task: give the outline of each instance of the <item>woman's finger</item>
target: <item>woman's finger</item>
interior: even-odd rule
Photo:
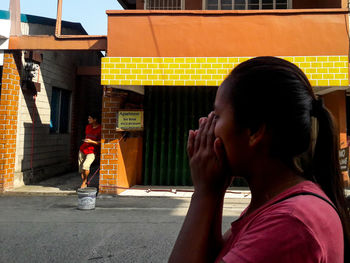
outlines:
[[[189,133],[187,145],[187,151],[189,158],[192,158],[193,154],[194,141],[195,137],[195,132],[192,130],[190,130]]]
[[[220,138],[216,138],[214,141],[214,151],[219,164],[221,166],[223,165],[225,157],[225,153],[224,146]]]
[[[207,138],[206,140],[208,130],[211,122],[211,117],[210,119],[211,113],[210,115],[209,113],[208,118],[206,118],[206,122],[203,128],[203,130],[200,137],[200,145],[199,147],[205,148],[206,146]]]
[[[207,146],[211,148],[213,148],[213,145],[215,140],[215,136],[214,131],[215,131],[216,119],[215,120],[213,115],[213,118],[207,134]]]
[[[199,128],[197,133],[195,137],[194,144],[194,152],[197,152],[200,146],[201,140],[201,135],[205,126],[206,122],[207,122],[207,118],[200,118],[199,121]]]
[[[212,111],[208,116],[208,120],[202,134],[201,139],[201,145],[202,147],[206,147],[207,146],[209,141],[208,138],[210,136],[212,136],[213,132],[211,130],[212,125],[214,118],[214,114]],[[212,144],[210,144],[210,148],[212,149]]]

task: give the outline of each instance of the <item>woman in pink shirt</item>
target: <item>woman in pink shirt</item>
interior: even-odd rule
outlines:
[[[338,140],[333,124],[332,117],[320,99],[316,99],[306,75],[296,66],[284,60],[272,57],[260,57],[246,61],[235,68],[218,89],[215,102],[215,109],[208,117],[199,119],[199,130],[189,131],[188,148],[192,179],[195,189],[188,212],[168,262],[232,262],[236,263],[251,262],[290,262],[294,263],[307,262],[326,262],[331,263],[350,262],[349,253],[350,216],[345,199],[343,177],[339,169]],[[224,194],[234,177],[244,177],[249,185],[252,197],[250,204],[238,219],[232,223],[232,227],[222,236],[221,228]],[[312,132],[312,120],[317,120],[318,132]],[[312,145],[312,136],[317,133],[316,145]]]

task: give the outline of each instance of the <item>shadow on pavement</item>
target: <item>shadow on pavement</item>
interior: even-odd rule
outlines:
[[[80,186],[82,182],[81,176],[80,175],[78,171],[74,171],[76,172],[72,172],[65,174],[53,177],[35,184],[42,187],[50,187],[57,188],[61,191],[76,191]],[[96,187],[98,190],[99,184],[99,166],[97,165],[93,165],[95,166],[91,166],[90,173],[88,177],[89,186],[92,187]]]

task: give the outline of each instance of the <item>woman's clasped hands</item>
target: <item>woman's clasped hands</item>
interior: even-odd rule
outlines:
[[[195,190],[195,192],[205,194],[217,194],[224,193],[233,179],[229,167],[225,150],[224,145],[221,139],[215,136],[215,130],[216,120],[214,112],[211,112],[207,118],[199,118],[199,129],[194,131],[190,129],[188,139],[187,150],[189,158],[192,179]]]

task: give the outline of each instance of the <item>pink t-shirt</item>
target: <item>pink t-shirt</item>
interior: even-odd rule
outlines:
[[[319,186],[310,181],[304,181],[280,194],[271,200],[263,206],[246,217],[243,217],[244,211],[238,220],[232,223],[231,235],[225,244],[216,261],[222,260],[227,263],[241,263],[245,262],[258,263],[272,263],[276,262],[291,263],[317,262],[328,263],[340,263],[344,261],[343,235],[341,222],[337,213],[330,205],[323,200],[317,197],[309,195],[302,195],[293,197],[276,204],[272,204],[279,200],[294,193],[303,192],[312,192],[322,196],[329,200]]]

